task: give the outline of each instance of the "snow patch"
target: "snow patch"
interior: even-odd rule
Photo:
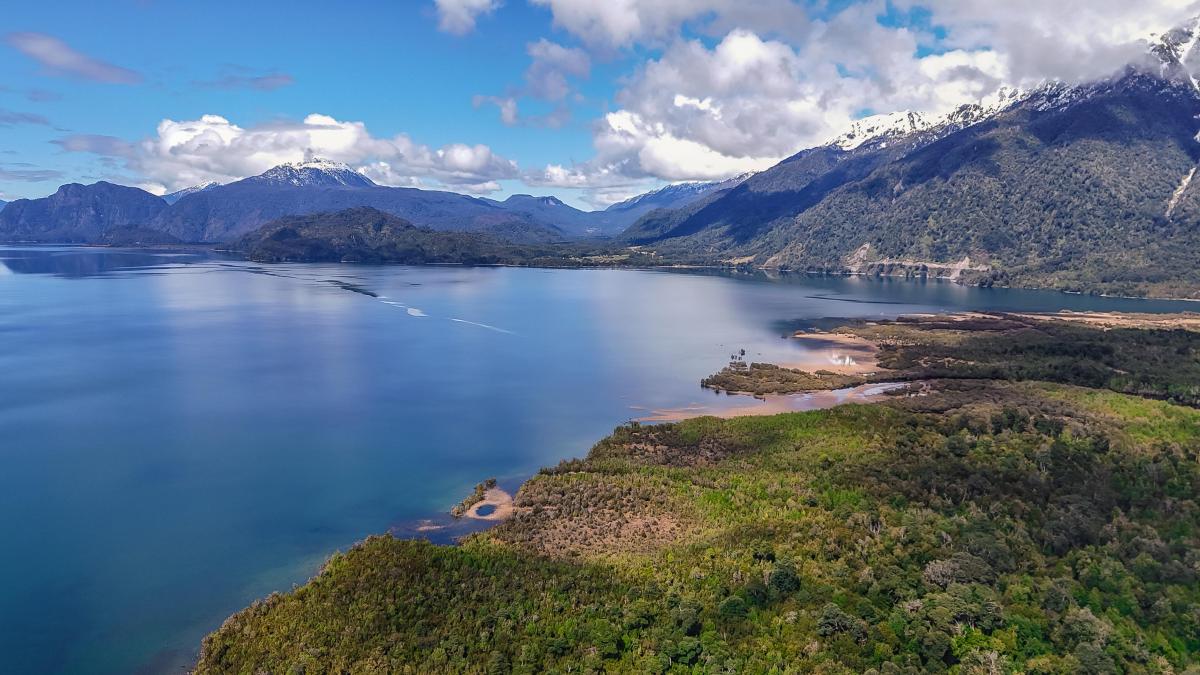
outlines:
[[[885,148],[892,139],[903,139],[914,134],[930,132],[938,136],[965,128],[986,120],[1025,99],[1028,93],[1020,89],[1009,87],[1002,87],[994,93],[977,102],[963,105],[944,115],[930,117],[914,111],[903,111],[870,116],[854,121],[828,144],[836,146],[845,151],[852,151],[868,144],[876,144],[879,149]]]
[[[272,168],[257,177],[260,180],[297,186],[325,186],[372,187],[376,185],[369,178],[344,163],[315,157],[306,161],[281,164]]]

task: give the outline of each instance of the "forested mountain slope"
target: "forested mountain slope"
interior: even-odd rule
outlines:
[[[734,261],[788,269],[848,272],[918,272],[981,281],[1136,294],[1200,295],[1200,273],[1191,262],[1200,256],[1200,190],[1190,182],[1200,157],[1200,94],[1184,62],[1186,56],[1165,50],[1107,80],[1073,86],[1056,83],[1010,97],[994,110],[966,106],[944,120],[903,133],[890,133],[850,147],[838,142],[803,152],[725,192],[682,209],[651,214],[628,230],[626,240],[667,254],[702,261]]]

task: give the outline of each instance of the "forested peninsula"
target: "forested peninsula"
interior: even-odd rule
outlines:
[[[274,595],[235,615],[204,641],[197,673],[436,672],[498,673],[571,672],[686,673],[1190,673],[1200,662],[1200,416],[1197,406],[1200,336],[1189,319],[1172,324],[975,315],[847,324],[836,331],[870,339],[878,347],[878,378],[914,382],[883,402],[780,415],[621,426],[583,458],[542,470],[518,491],[513,518],[450,547],[377,536],[333,557],[313,580],[291,593]]]

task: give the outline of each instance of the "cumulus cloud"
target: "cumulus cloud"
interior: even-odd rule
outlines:
[[[106,136],[74,135],[56,141],[64,150],[89,153],[122,159],[127,169],[170,191],[209,181],[229,182],[262,172],[281,163],[302,161],[314,155],[350,164],[378,182],[390,185],[437,185],[477,192],[499,189],[496,181],[519,176],[516,164],[492,152],[487,145],[450,144],[438,149],[417,143],[403,133],[390,137],[373,137],[362,122],[341,121],[326,115],[312,114],[299,121],[279,121],[244,128],[219,115],[205,115],[196,120],[161,120],[153,136],[133,143]]]
[[[142,81],[142,76],[136,72],[86,55],[77,51],[61,40],[48,34],[33,32],[16,32],[5,35],[4,39],[7,44],[41,64],[45,72],[53,75],[66,76],[98,82],[116,84],[136,84]]]
[[[501,4],[500,0],[434,0],[439,19],[439,28],[446,32],[457,35],[464,35],[474,30],[478,17],[495,11]]]
[[[654,56],[640,65],[615,96],[619,108],[596,121],[593,134],[594,158],[574,166],[550,165],[529,179],[543,185],[611,190],[641,179],[711,180],[765,168],[802,149],[825,143],[863,115],[907,110],[936,115],[996,93],[1002,86],[1033,86],[1047,79],[1074,81],[1109,75],[1145,51],[1143,39],[1200,11],[1196,0],[1064,0],[1054,3],[1030,0],[1001,4],[988,0],[868,0],[850,4],[816,19],[806,16],[798,3],[781,0],[612,0],[603,4],[578,0],[531,0],[551,10],[555,24],[597,50],[649,45]],[[719,39],[688,38],[689,34],[716,35]]]
[[[1007,63],[1012,77],[1018,81],[1037,81],[1047,77],[1070,81],[1103,76],[1124,65],[1142,53],[1144,39],[1155,33],[1161,33],[1200,13],[1200,4],[1193,0],[1059,0],[1052,2],[1037,0],[1011,0],[1002,4],[986,0],[897,0],[897,6],[906,9],[920,7],[931,11],[932,22],[947,29],[947,44],[964,49],[988,49],[1002,56]]]

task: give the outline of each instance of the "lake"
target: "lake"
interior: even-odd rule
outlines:
[[[9,673],[175,673],[191,664],[202,636],[252,600],[307,580],[329,554],[374,533],[410,531],[412,523],[444,512],[488,476],[511,488],[540,467],[582,454],[616,425],[654,410],[723,401],[697,384],[744,347],[750,360],[797,360],[803,347],[781,337],[803,322],[824,317],[890,317],[904,313],[970,309],[1185,311],[1195,303],[1109,299],[1044,292],[965,288],[946,283],[851,278],[747,277],[651,271],[325,265],[258,265],[197,254],[69,248],[0,248],[0,483],[0,650]]]

